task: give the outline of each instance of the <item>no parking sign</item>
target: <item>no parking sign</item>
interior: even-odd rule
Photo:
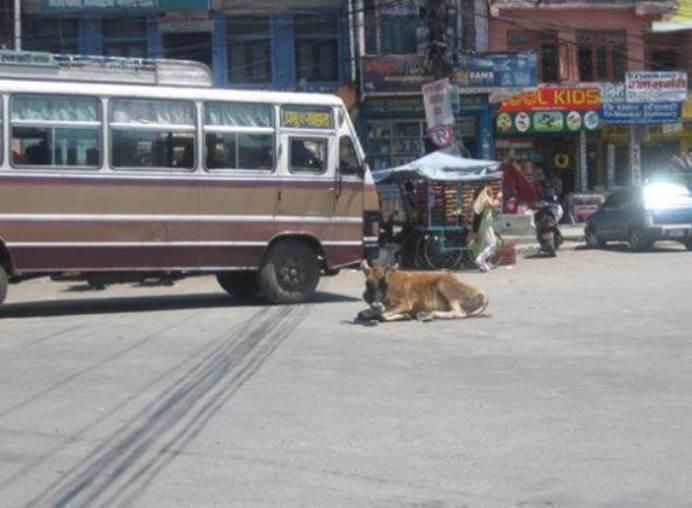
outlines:
[[[437,146],[441,148],[446,147],[452,144],[454,139],[453,136],[453,129],[451,125],[440,125],[428,130],[428,135],[433,143]]]

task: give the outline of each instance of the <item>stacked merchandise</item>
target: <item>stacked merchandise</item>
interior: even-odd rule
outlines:
[[[459,206],[458,197],[460,184],[453,182],[446,182],[444,190],[445,220],[446,225],[451,226],[455,226],[459,225],[459,213],[458,215]]]
[[[416,205],[418,212],[418,223],[422,224],[454,226],[459,225],[470,225],[473,221],[473,203],[476,193],[489,182],[485,181],[479,182],[447,182],[423,180],[418,180],[416,186]],[[495,180],[490,182],[494,195],[502,190],[502,180]]]

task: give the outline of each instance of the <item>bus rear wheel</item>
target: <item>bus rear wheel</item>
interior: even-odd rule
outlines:
[[[0,266],[0,305],[5,301],[7,295],[8,285],[8,278],[7,273],[4,267]]]
[[[242,271],[238,272],[221,272],[217,274],[217,280],[220,286],[230,295],[241,298],[249,298],[257,296],[259,293],[258,273],[254,271]]]
[[[320,273],[320,267],[315,251],[303,241],[290,239],[280,241],[271,246],[264,258],[259,274],[259,284],[262,295],[272,303],[283,304],[301,303],[307,301],[313,295],[319,281]]]

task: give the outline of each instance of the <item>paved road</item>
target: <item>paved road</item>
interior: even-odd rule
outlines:
[[[350,271],[325,281],[316,304],[291,307],[266,307],[227,299],[209,278],[189,279],[172,288],[118,286],[96,294],[69,285],[36,280],[13,288],[9,303],[0,312],[0,506],[81,506],[196,507],[216,506],[539,507],[691,507],[692,426],[692,334],[689,327],[692,253],[664,247],[655,253],[565,251],[556,259],[523,259],[512,269],[501,268],[489,274],[463,274],[488,292],[492,318],[449,322],[385,324],[370,328],[347,323],[361,307],[362,275]]]

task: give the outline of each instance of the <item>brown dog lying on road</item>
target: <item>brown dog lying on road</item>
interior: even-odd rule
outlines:
[[[370,305],[369,309],[360,313],[358,319],[390,321],[415,318],[420,319],[455,319],[476,316],[484,312],[489,302],[484,293],[478,289],[462,282],[450,272],[412,272],[402,271],[395,267],[371,266],[364,260],[361,265],[366,277],[366,290],[363,295],[364,300]]]

